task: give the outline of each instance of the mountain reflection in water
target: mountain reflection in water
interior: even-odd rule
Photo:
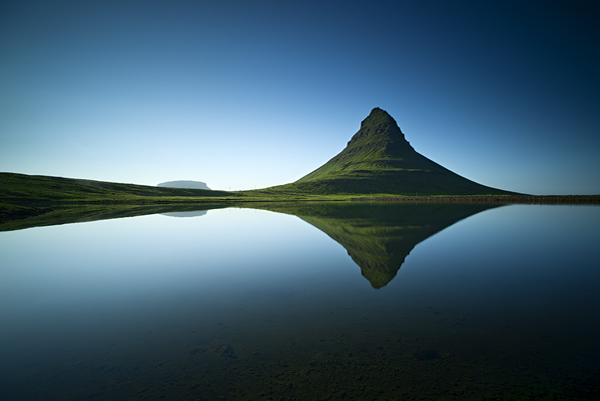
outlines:
[[[297,216],[322,231],[345,248],[352,259],[360,268],[363,276],[377,289],[384,287],[396,276],[406,257],[416,245],[447,227],[459,221],[482,211],[497,207],[493,205],[427,204],[407,204],[373,203],[369,204],[353,203],[291,203],[267,205],[264,209]]]

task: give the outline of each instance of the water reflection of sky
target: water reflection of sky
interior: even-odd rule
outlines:
[[[178,352],[193,341],[204,344],[230,326],[230,337],[238,352],[257,338],[276,334],[261,325],[281,322],[275,338],[281,341],[304,328],[307,336],[334,327],[345,333],[373,331],[384,339],[388,329],[397,334],[404,328],[422,339],[433,333],[424,329],[426,320],[441,315],[443,324],[459,324],[450,328],[454,332],[481,327],[521,327],[515,343],[525,341],[535,329],[568,342],[576,339],[590,345],[600,332],[594,316],[599,305],[595,290],[600,282],[599,269],[600,207],[508,206],[488,210],[466,218],[415,245],[393,280],[379,290],[373,289],[342,246],[315,227],[294,216],[252,209],[213,209],[200,218],[173,218],[157,215],[37,228],[0,233],[0,321],[4,322],[0,335],[0,368],[6,380],[23,374],[18,368],[34,360],[39,369],[59,359],[63,362],[93,351],[104,354],[112,343],[138,347],[140,336],[151,332],[162,339],[147,349],[168,353]],[[444,336],[448,348],[455,346]]]
[[[27,307],[89,303],[166,296],[172,291],[192,290],[213,292],[219,289],[266,287],[296,280],[338,280],[344,277],[361,280],[343,248],[317,229],[293,216],[250,209],[220,209],[211,211],[200,219],[172,219],[159,215],[39,228],[2,233],[2,276],[1,307],[4,313],[14,313],[16,305]],[[415,247],[386,291],[421,292],[435,298],[448,297],[455,300],[469,296],[493,302],[539,302],[541,295],[552,292],[555,300],[565,296],[577,297],[595,282],[580,277],[592,274],[590,260],[597,259],[600,207],[510,206],[490,210],[468,218],[432,236]]]
[[[593,287],[600,285],[600,274],[596,261],[600,259],[600,208],[592,206],[508,206],[487,211],[460,222],[435,235],[418,245],[407,259],[398,278],[391,285],[396,291],[408,291],[421,297],[431,303],[435,300],[446,305],[456,304],[495,318],[502,312],[531,319],[534,314],[554,314],[558,318],[561,311],[566,310],[573,316],[573,310],[589,312],[590,305],[600,306]]]
[[[30,229],[14,232],[2,233],[3,285],[2,297],[6,301],[10,296],[13,302],[1,302],[6,306],[17,301],[26,303],[47,302],[57,303],[85,299],[141,296],[149,292],[155,296],[179,287],[214,289],[214,285],[232,287],[254,283],[264,285],[282,275],[304,275],[315,266],[314,259],[327,258],[327,252],[343,253],[337,244],[322,240],[321,232],[291,216],[248,209],[223,209],[210,211],[200,219],[172,219],[159,215]],[[288,268],[284,265],[274,265],[268,261],[279,257],[291,258],[295,263],[306,262],[307,268],[300,272]]]

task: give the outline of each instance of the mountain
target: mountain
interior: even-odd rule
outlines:
[[[324,165],[293,183],[268,189],[278,192],[317,194],[373,194],[424,195],[447,194],[457,195],[496,194],[512,194],[509,192],[481,185],[458,175],[416,152],[406,139],[396,122],[387,112],[379,108],[374,108],[366,119],[362,121],[360,129],[351,139],[343,150]]]
[[[206,183],[198,181],[190,181],[181,180],[175,181],[164,182],[157,185],[159,187],[177,188],[186,189],[197,189],[210,190]]]

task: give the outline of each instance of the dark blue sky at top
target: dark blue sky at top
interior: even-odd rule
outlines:
[[[476,182],[509,190],[539,194],[600,193],[600,78],[598,11],[594,2],[520,1],[395,1],[391,2],[271,1],[4,1],[0,9],[0,171],[52,175],[153,185],[166,180],[187,179],[205,181],[213,189],[248,189],[292,182],[321,165],[341,150],[373,107],[382,107],[394,117],[410,143],[419,153]]]

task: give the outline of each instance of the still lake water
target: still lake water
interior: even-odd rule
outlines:
[[[235,208],[145,216],[0,232],[0,400],[436,400],[555,400],[600,399],[600,206],[365,205],[270,207],[273,211]]]

